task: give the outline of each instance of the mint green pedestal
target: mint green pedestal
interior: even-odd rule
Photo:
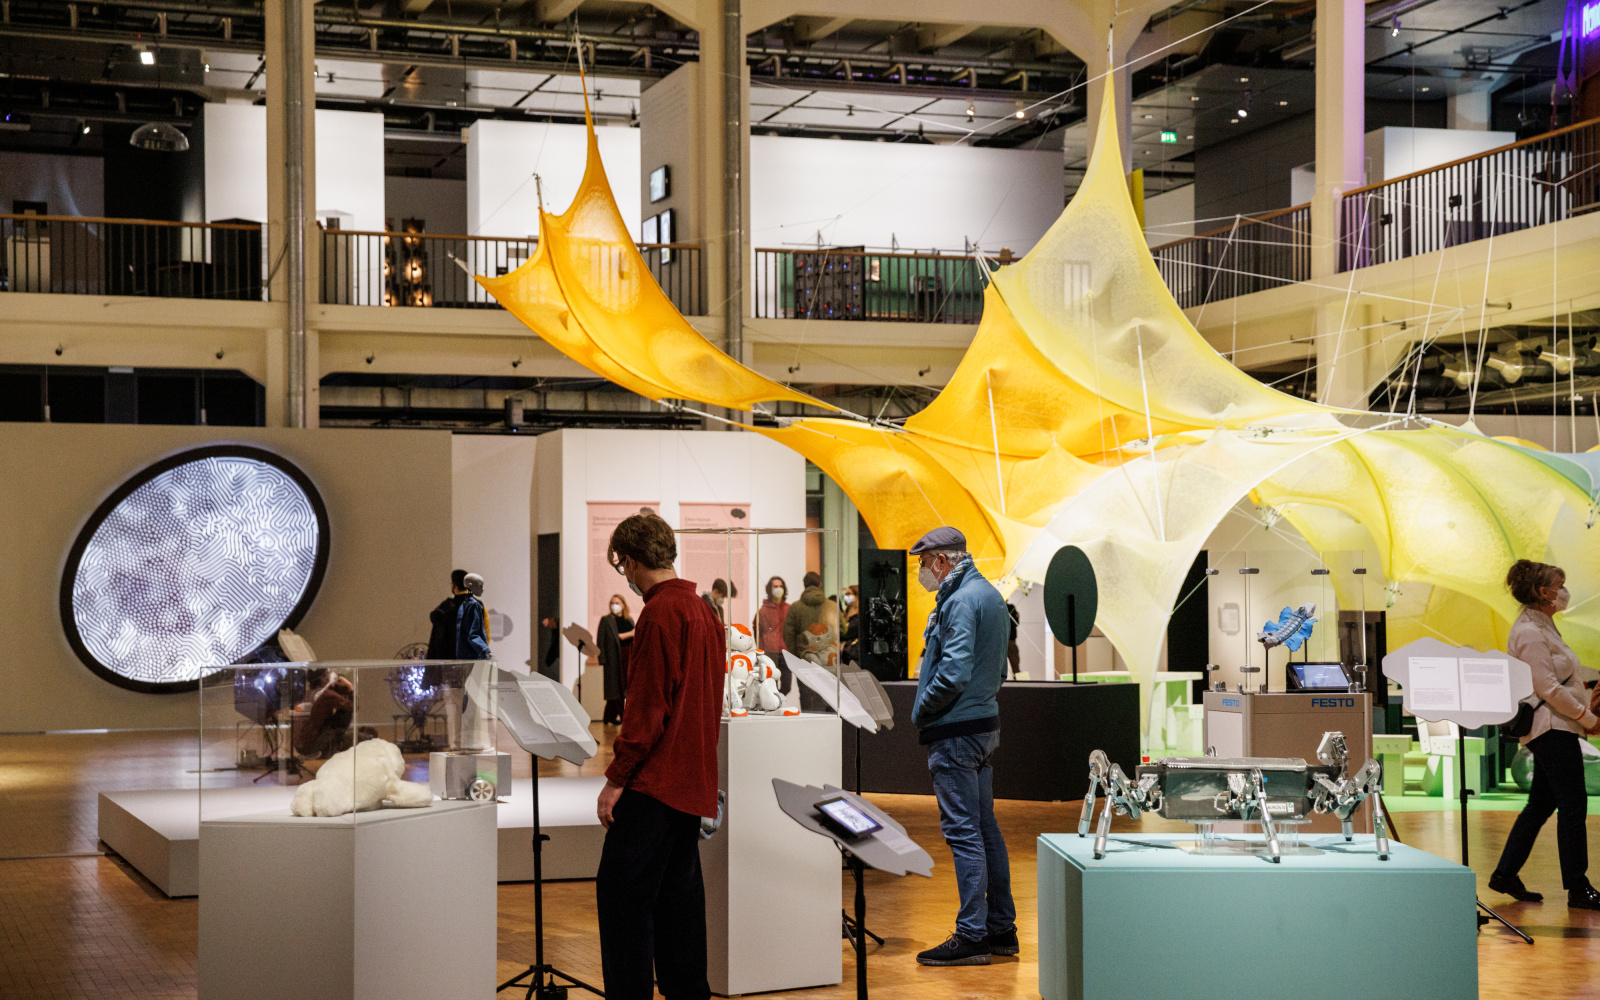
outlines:
[[[1392,997],[1398,1000],[1459,1000],[1478,996],[1474,875],[1468,868],[1392,841],[1389,861],[1376,858],[1373,836],[1360,834],[1348,845],[1339,834],[1306,836],[1301,844],[1325,850],[1321,855],[1286,855],[1279,865],[1254,856],[1194,855],[1173,845],[1198,838],[1190,833],[1112,836],[1105,859],[1093,860],[1093,837],[1048,833],[1038,839],[1039,921],[1039,991],[1043,1000],[1101,1000],[1167,997],[1189,1000],[1238,1000],[1245,997],[1290,997],[1300,1000],[1348,1000],[1352,997]]]

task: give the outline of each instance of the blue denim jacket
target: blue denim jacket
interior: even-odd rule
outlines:
[[[1010,619],[999,591],[975,569],[970,559],[955,568],[941,584],[935,608],[924,635],[925,645],[911,721],[920,729],[999,716],[996,696],[1004,678]]]

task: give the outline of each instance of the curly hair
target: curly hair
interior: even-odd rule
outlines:
[[[647,569],[654,570],[670,569],[677,557],[676,539],[672,529],[665,520],[655,513],[641,512],[622,520],[613,531],[608,543],[607,560],[614,567],[620,566],[623,558],[631,558]]]
[[[1506,584],[1515,599],[1525,606],[1541,604],[1540,591],[1551,586],[1558,586],[1564,583],[1566,574],[1560,567],[1521,558],[1513,564],[1506,575]]]

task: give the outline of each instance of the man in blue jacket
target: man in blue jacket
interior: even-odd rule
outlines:
[[[936,606],[928,621],[912,718],[922,744],[929,747],[929,766],[940,811],[942,832],[952,853],[961,902],[954,934],[943,944],[917,954],[919,964],[940,966],[990,964],[991,956],[1019,954],[1007,850],[993,811],[991,756],[999,744],[1000,728],[996,695],[1004,680],[1010,619],[999,591],[976,570],[961,532],[944,526],[929,532],[909,550],[921,561],[919,580],[928,591],[937,591]]]

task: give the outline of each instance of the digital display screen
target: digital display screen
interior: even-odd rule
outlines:
[[[817,808],[838,827],[854,836],[863,836],[882,829],[882,825],[873,819],[848,800],[844,798],[834,798],[817,802]]]
[[[1346,689],[1349,683],[1340,663],[1335,662],[1292,663],[1291,666],[1301,687],[1305,689]]]

